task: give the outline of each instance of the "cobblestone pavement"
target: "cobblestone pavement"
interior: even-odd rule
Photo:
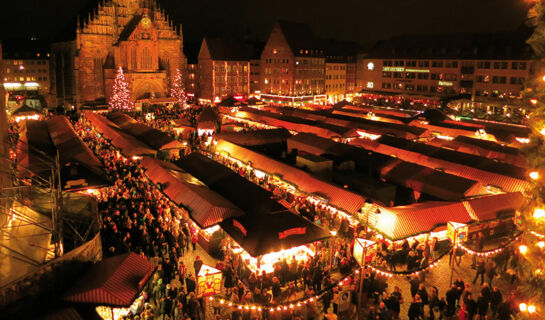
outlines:
[[[429,289],[434,286],[438,288],[440,298],[444,297],[450,285],[451,269],[448,255],[440,260],[437,265],[426,274],[424,283],[429,293]],[[411,297],[409,280],[404,276],[395,276],[387,280],[388,286],[388,292],[391,292],[396,285],[402,290],[404,302],[401,306],[400,319],[408,319],[407,315]],[[455,264],[452,277],[454,282],[459,276],[467,283],[471,283],[475,275],[475,270],[471,268],[472,258],[468,255],[464,255],[459,266]],[[189,273],[194,273],[193,268],[193,262],[198,254],[206,265],[215,266],[216,260],[212,257],[198,245],[196,251],[189,250],[182,259],[187,268]],[[502,278],[501,275],[493,279],[493,286],[497,286],[501,291],[505,299],[515,286],[510,284],[507,279]],[[206,319],[215,319],[211,304],[207,302],[206,313]],[[475,300],[480,290],[480,279],[478,279],[476,284],[471,284]],[[370,302],[367,307],[363,307],[360,319],[366,319],[365,315]],[[350,317],[344,317],[340,316],[339,319],[356,319],[355,314]],[[337,280],[341,280],[338,274],[332,277]],[[426,316],[429,310],[426,308]]]

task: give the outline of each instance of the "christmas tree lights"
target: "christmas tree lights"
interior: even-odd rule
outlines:
[[[542,239],[545,232],[545,180],[541,177],[545,171],[545,141],[542,132],[545,127],[545,80],[543,62],[545,55],[545,0],[536,0],[532,5],[528,13],[529,24],[536,29],[527,41],[535,54],[534,67],[535,72],[533,78],[527,79],[524,97],[531,112],[527,118],[527,123],[531,129],[530,141],[523,148],[528,164],[529,172],[529,180],[533,182],[533,186],[527,193],[528,202],[519,215],[518,224],[523,234],[521,243],[518,248],[518,254],[520,258],[518,274],[520,278],[519,291],[521,295],[519,308],[520,312],[516,317],[520,319],[532,319],[541,318],[545,311],[545,274],[540,270],[545,270],[545,243]]]
[[[128,82],[124,73],[122,67],[119,67],[116,76],[113,88],[113,92],[109,102],[109,110],[128,111],[134,111],[134,105],[132,101]]]
[[[171,97],[176,98],[178,106],[182,108],[185,108],[187,99],[184,88],[183,87],[183,78],[181,72],[179,68],[177,68],[176,71],[175,77],[171,86],[170,95]]]

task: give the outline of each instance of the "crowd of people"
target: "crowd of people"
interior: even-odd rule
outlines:
[[[138,310],[130,315],[128,319],[205,319],[205,301],[197,297],[196,286],[198,272],[203,262],[194,252],[199,238],[198,229],[191,222],[185,210],[174,205],[161,193],[160,186],[151,185],[137,160],[125,158],[83,118],[74,124],[77,132],[101,160],[114,185],[99,195],[99,209],[102,220],[102,237],[105,256],[131,251],[145,255],[158,264],[158,269],[143,294],[145,301]],[[265,306],[294,302],[317,295],[321,298],[303,307],[273,312],[266,308],[261,311],[225,307],[215,300],[211,302],[216,319],[319,319],[328,314],[354,314],[358,303],[359,276],[354,273],[356,263],[351,256],[354,237],[367,232],[360,226],[352,226],[347,219],[330,213],[325,206],[310,202],[305,197],[291,197],[275,184],[262,181],[240,166],[231,168],[270,191],[279,199],[287,199],[295,212],[322,226],[339,231],[335,246],[330,242],[321,243],[316,255],[304,262],[290,264],[286,261],[278,261],[272,274],[253,274],[241,258],[226,248],[215,266],[223,272],[224,299],[235,304],[253,304]],[[475,280],[481,277],[482,287],[480,292],[471,292],[471,285],[459,279],[440,297],[438,288],[425,286],[423,276],[410,278],[411,299],[405,301],[399,287],[389,288],[387,280],[368,269],[362,280],[363,303],[369,320],[458,318],[462,320],[471,319],[506,319],[517,310],[516,297],[513,293],[506,300],[498,288],[492,286],[493,274],[484,284],[484,275],[491,273],[489,263],[478,259],[475,264],[476,272]],[[422,269],[437,257],[437,239],[427,239],[423,243],[405,241],[395,246],[378,237],[373,264],[387,266],[394,270],[402,264],[401,270]],[[342,292],[350,292],[349,308],[340,312],[340,296]],[[155,127],[165,129],[167,116],[157,118]],[[403,303],[409,303],[407,316],[400,314]],[[336,286],[339,275],[345,279],[343,287]],[[404,260],[395,260],[402,256]]]

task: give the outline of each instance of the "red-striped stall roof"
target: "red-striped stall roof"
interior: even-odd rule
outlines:
[[[146,171],[146,175],[156,184],[160,184],[163,192],[175,203],[188,209],[191,217],[201,228],[206,228],[219,223],[228,218],[235,217],[242,215],[243,211],[229,201],[224,198],[197,179],[174,164],[145,156],[142,162],[142,166]]]
[[[155,270],[156,266],[144,257],[133,252],[124,254],[105,259],[93,265],[83,276],[64,296],[63,300],[70,302],[117,307],[129,307],[133,302],[142,288]]]
[[[216,150],[221,153],[222,151],[227,153],[232,157],[247,163],[251,162],[252,167],[280,177],[284,180],[292,184],[304,192],[310,194],[315,194],[325,198],[329,201],[329,204],[350,213],[356,213],[361,207],[365,205],[365,198],[359,195],[331,184],[319,179],[308,173],[284,163],[274,160],[268,157],[224,140],[220,140],[216,146]]]
[[[446,224],[451,221],[467,224],[475,221],[482,222],[497,219],[503,215],[512,214],[522,206],[524,199],[521,193],[517,192],[482,197],[460,202],[449,202],[435,201],[396,207],[386,208],[380,208],[380,214],[371,213],[369,217],[369,222],[372,227],[391,240],[399,240],[416,235],[436,231],[444,230]]]
[[[115,124],[102,115],[99,115],[92,112],[85,112],[84,115],[86,119],[90,121],[95,128],[116,147],[120,149],[123,154],[127,157],[146,155],[155,155],[157,151],[136,139],[136,138],[124,132]]]

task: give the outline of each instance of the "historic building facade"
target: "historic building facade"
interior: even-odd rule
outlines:
[[[284,21],[278,21],[273,28],[261,55],[261,90],[263,99],[275,103],[293,105],[321,102],[325,100],[325,57],[321,42],[313,34],[307,25]]]
[[[248,97],[250,92],[250,61],[253,51],[252,46],[233,40],[216,39],[204,38],[198,56],[198,82],[200,97],[211,101],[220,100],[228,96],[237,96]]]
[[[59,105],[74,105],[107,103],[110,97],[117,69],[122,66],[128,80],[133,99],[158,98],[167,96],[169,87],[175,76],[177,67],[186,72],[186,61],[183,51],[182,28],[174,26],[168,17],[153,0],[108,0],[101,3],[95,11],[83,22],[78,22],[75,41],[53,44],[52,66],[55,70],[53,84]]]

